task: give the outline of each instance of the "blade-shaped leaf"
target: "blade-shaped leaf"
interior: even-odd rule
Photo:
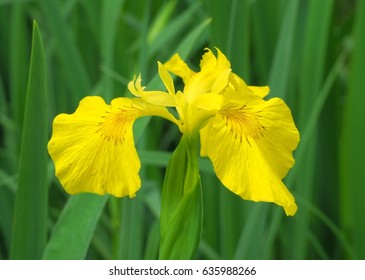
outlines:
[[[36,21],[33,24],[33,34],[32,49],[27,92],[22,135],[21,149],[19,162],[18,181],[15,210],[14,227],[12,242],[11,255],[11,259],[40,259],[46,242],[47,230],[47,213],[48,203],[47,180],[47,108],[46,85],[46,77],[44,55],[43,47],[40,33]]]
[[[196,146],[190,142],[183,136],[178,146],[174,152],[167,168],[162,193],[161,216],[161,228],[160,259],[192,259],[201,237],[202,225],[202,191],[198,167]]]
[[[354,246],[357,250],[359,259],[365,258],[365,242],[364,238],[365,230],[365,223],[363,222],[363,214],[365,210],[363,198],[365,194],[364,181],[364,168],[363,159],[365,156],[365,131],[364,112],[363,108],[365,100],[365,81],[364,76],[365,54],[365,33],[363,29],[365,22],[365,1],[358,1],[355,24],[354,37],[355,42],[351,68],[351,77],[349,83],[348,99],[346,105],[346,112],[343,130],[343,140],[341,144],[341,188],[342,222],[353,241]]]
[[[84,259],[97,223],[107,200],[108,196],[99,196],[92,194],[81,194],[70,197],[53,231],[51,239],[47,245],[43,255],[43,259]]]

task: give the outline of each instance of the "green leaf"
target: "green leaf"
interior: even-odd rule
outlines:
[[[29,2],[32,0],[0,0],[0,5],[6,5],[13,4],[22,3]]]
[[[64,70],[65,82],[70,86],[72,93],[70,96],[73,104],[78,104],[79,100],[87,94],[89,93],[91,85],[86,69],[76,45],[72,37],[71,30],[64,19],[61,13],[61,2],[57,1],[40,1],[39,4],[42,9],[47,20],[47,24],[53,34],[52,38],[56,40],[57,45],[56,50]]]
[[[267,83],[271,62],[274,52],[277,52],[278,47],[283,39],[277,40],[279,34],[280,26],[282,30],[280,32],[283,33],[284,28],[281,23],[286,15],[287,10],[285,8],[289,5],[288,1],[278,0],[274,1],[270,0],[252,1],[252,39],[249,43],[253,45],[252,61],[254,61],[255,73],[260,79],[260,82]],[[289,40],[291,40],[290,33],[285,35],[287,35]],[[275,49],[275,42],[278,41]]]
[[[72,196],[68,201],[54,229],[50,240],[43,254],[43,259],[84,259],[97,223],[107,200],[108,196],[100,196],[86,193]]]
[[[10,69],[11,100],[12,110],[14,113],[15,124],[21,129],[24,118],[25,95],[26,89],[26,83],[28,72],[26,67],[23,67],[24,64],[28,65],[29,61],[29,51],[30,37],[28,33],[27,23],[24,16],[24,5],[18,3],[14,5],[12,13],[12,24],[10,26]]]
[[[45,246],[47,234],[47,213],[48,203],[47,176],[47,126],[48,128],[47,118],[46,73],[43,46],[40,33],[36,21],[33,24],[33,34],[31,58],[25,109],[22,136],[18,175],[18,183],[16,197],[14,227],[11,250],[11,259],[40,259]]]
[[[266,235],[265,226],[267,223],[268,210],[267,205],[264,205],[256,205],[251,210],[245,223],[244,228],[241,233],[235,252],[234,259],[262,259],[262,254],[264,242],[261,241],[265,239]]]
[[[243,76],[246,81],[250,79],[250,71],[249,67],[250,53],[249,54],[250,40],[250,1],[246,0],[232,0],[230,1],[205,1],[210,15],[213,19],[210,28],[211,30],[210,43],[212,47],[218,47],[230,60],[235,73]]]
[[[175,17],[169,22],[168,21],[162,30],[158,30],[158,26],[160,26],[161,19],[159,18],[153,26],[150,31],[149,36],[150,47],[148,49],[149,55],[152,56],[159,52],[163,48],[170,42],[179,41],[180,36],[184,29],[186,29],[192,18],[196,12],[197,8],[201,6],[200,2],[196,2],[182,13]],[[162,12],[164,13],[165,17],[172,16],[168,13],[172,13],[174,6],[175,8],[176,1],[172,2],[168,2]]]
[[[170,26],[169,21],[175,8],[177,0],[171,0],[173,1],[169,1],[163,6],[162,6],[158,13],[155,17],[154,21],[151,25],[148,32],[147,41],[149,44],[155,40],[156,40],[156,36],[157,38],[160,33],[166,33],[161,31],[165,25]],[[164,45],[159,45],[162,46]]]
[[[143,258],[142,251],[142,245],[144,241],[144,220],[145,222],[144,208],[143,204],[139,201],[139,197],[134,199],[129,199],[119,200],[122,206],[121,210],[119,231],[118,236],[119,239],[115,246],[116,251],[115,258],[118,259],[133,259],[135,260]]]
[[[160,259],[192,259],[197,248],[201,237],[202,219],[202,192],[200,180],[192,192],[187,193],[179,202],[170,216],[169,223],[160,230],[165,230],[161,234]]]
[[[142,150],[138,152],[142,163],[142,165],[148,165],[161,167],[165,167],[167,166],[172,155],[172,153],[171,152],[159,151]],[[199,158],[199,168],[202,173],[208,173],[214,175],[216,175],[215,174],[211,161],[207,158]]]
[[[363,221],[363,216],[365,209],[364,199],[365,194],[364,181],[364,167],[363,160],[365,156],[365,124],[364,120],[365,86],[364,72],[365,58],[365,33],[363,29],[365,25],[365,1],[357,1],[354,33],[354,47],[349,84],[348,98],[346,102],[346,106],[345,117],[343,127],[343,138],[340,146],[341,160],[341,191],[340,191],[342,215],[342,223],[351,238],[352,238],[354,247],[357,250],[359,259],[365,259],[365,224]]]
[[[350,50],[345,48],[334,64],[329,72],[323,85],[319,92],[318,96],[314,102],[312,110],[308,117],[307,123],[301,134],[301,143],[296,152],[296,164],[285,180],[287,186],[292,186],[297,179],[298,174],[302,171],[301,167],[305,162],[305,156],[309,147],[311,139],[314,137],[321,113],[334,85],[335,82],[344,66]],[[265,252],[263,253],[264,259],[270,258],[270,253],[274,246],[276,234],[279,230],[282,217],[282,211],[275,210],[267,237],[265,239]],[[350,251],[346,247],[345,248],[349,253]]]
[[[0,213],[5,213],[1,216],[0,223],[0,230],[2,238],[3,245],[6,252],[10,252],[10,247],[12,236],[12,228],[14,213],[14,195],[12,191],[8,188],[2,186],[1,177],[1,173],[0,175]]]
[[[199,244],[202,228],[202,191],[198,167],[196,141],[189,139],[183,136],[178,146],[174,152],[167,168],[162,193],[161,216],[161,237],[159,259],[191,259],[193,256]]]
[[[199,37],[203,36],[204,32],[209,24],[213,21],[209,18],[202,22],[192,31],[186,36],[182,42],[175,51],[174,53],[179,53],[182,59],[188,58],[187,57],[192,50],[194,46],[196,46],[197,41]]]
[[[327,47],[334,1],[332,0],[319,1],[312,0],[308,2],[307,26],[303,35],[301,63],[298,71],[300,72],[299,87],[300,113],[297,122],[299,130],[301,131],[306,127],[310,115],[313,111],[314,103],[317,102],[323,82],[326,58]],[[320,164],[321,160],[318,156],[318,133],[314,133],[312,138],[308,140],[306,151],[302,161],[297,179],[297,185],[296,189],[297,195],[301,196],[311,202],[316,181],[315,164]],[[309,228],[310,213],[305,209],[296,213],[299,218],[295,220],[295,225],[293,229],[294,242],[292,258],[299,259],[303,259],[308,253],[309,248],[308,244]]]
[[[291,72],[291,67],[290,69],[293,48],[293,44],[295,35],[298,10],[299,4],[299,0],[293,0],[288,4],[282,23],[278,40],[276,46],[273,61],[270,72],[269,83],[271,93],[271,96],[277,96],[282,98],[286,97],[288,82]]]
[[[156,220],[152,225],[149,231],[148,237],[146,243],[146,247],[144,257],[145,260],[153,260],[158,258],[158,254],[160,237],[160,229],[158,220]]]
[[[120,12],[121,8],[125,1],[121,0],[117,1],[103,1],[102,11],[102,15],[101,17],[102,21],[101,44],[101,51],[102,63],[103,67],[114,69],[114,48],[118,25],[118,19]],[[102,87],[103,97],[109,100],[113,97],[113,82],[110,76],[106,75],[103,75],[101,89]]]

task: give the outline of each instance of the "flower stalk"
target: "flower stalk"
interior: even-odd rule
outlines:
[[[178,146],[174,152],[171,158],[166,171],[162,194],[161,215],[161,224],[160,259],[192,259],[201,238],[203,213],[202,212],[202,192],[199,172],[197,152],[198,137],[189,137],[183,136]]]

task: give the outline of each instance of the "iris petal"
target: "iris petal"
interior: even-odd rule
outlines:
[[[200,67],[202,71],[218,69],[230,69],[231,65],[229,61],[223,53],[217,48],[216,49],[218,54],[217,58],[210,49],[206,48],[206,51],[202,57],[202,59],[200,63]]]
[[[129,91],[134,95],[138,97],[140,97],[147,102],[158,106],[164,106],[171,107],[176,106],[175,96],[162,91],[144,91],[145,87],[142,86],[141,83],[142,80],[140,74],[138,77],[129,82],[128,87]],[[164,80],[170,88],[170,90],[174,91],[173,85],[172,88],[167,78],[165,77],[166,80]],[[172,83],[172,78],[171,81]]]
[[[111,105],[106,104],[101,97],[94,96],[83,98],[74,114],[61,114],[56,117],[53,123],[53,134],[48,144],[49,153],[55,164],[56,175],[67,192],[73,194],[84,192],[89,192],[99,194],[111,194],[117,197],[129,196],[134,197],[141,184],[139,175],[140,161],[134,143],[132,127],[136,118],[146,115],[160,115],[169,114],[166,110],[149,104],[138,98],[118,98],[113,100]]]
[[[220,110],[222,106],[223,97],[221,95],[210,93],[206,93],[208,94],[204,94],[200,95],[194,100],[193,105],[200,109],[202,109],[208,111],[216,110]]]
[[[254,96],[250,102],[226,108],[209,121],[207,125],[201,130],[201,154],[206,155],[211,159],[217,176],[226,187],[243,198],[256,201],[274,202],[283,207],[287,215],[294,215],[297,209],[294,198],[283,184],[282,179],[294,163],[292,152],[297,146],[299,139],[299,134],[295,126],[289,109],[281,99],[276,98],[266,101]]]
[[[198,96],[205,93],[209,92],[214,93],[218,93],[222,91],[228,84],[231,71],[229,62],[219,50],[218,53],[218,58],[215,57],[209,49],[204,55],[201,62],[201,71],[196,74],[185,84],[184,93],[189,103],[193,101]]]
[[[167,70],[176,75],[182,78],[184,83],[188,83],[190,79],[195,73],[195,72],[191,70],[188,66],[181,58],[178,54],[176,54],[171,57],[169,61],[164,64]]]
[[[268,94],[270,90],[268,86],[248,86],[249,89],[256,95],[262,98],[263,98],[268,95]]]
[[[173,80],[169,73],[168,72],[165,66],[159,62],[158,61],[158,65],[159,75],[169,93],[171,94],[175,94],[175,90]]]

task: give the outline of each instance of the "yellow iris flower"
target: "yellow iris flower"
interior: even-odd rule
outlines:
[[[120,97],[113,100],[109,106],[101,97],[94,96],[84,97],[74,114],[60,114],[54,119],[52,136],[48,144],[48,150],[54,162],[56,175],[67,192],[71,194],[86,192],[101,194],[111,194],[117,197],[129,196],[133,198],[141,185],[139,174],[140,162],[134,143],[132,125],[137,118],[149,115],[162,117],[176,124],[186,137],[200,138],[201,147],[200,154],[210,158],[217,176],[225,187],[246,200],[273,202],[283,207],[287,215],[294,215],[297,210],[295,199],[283,184],[282,180],[294,163],[292,153],[299,143],[299,133],[295,125],[289,108],[280,98],[264,99],[270,88],[249,86],[239,77],[231,71],[231,66],[224,54],[217,49],[217,57],[208,48],[202,58],[199,72],[192,71],[177,53],[165,64],[158,63],[159,74],[168,92],[158,91],[146,91],[139,76],[129,83],[128,88],[135,97],[131,98]],[[184,83],[184,91],[176,91],[170,72],[181,77]],[[169,106],[176,109],[178,117],[168,111]]]

